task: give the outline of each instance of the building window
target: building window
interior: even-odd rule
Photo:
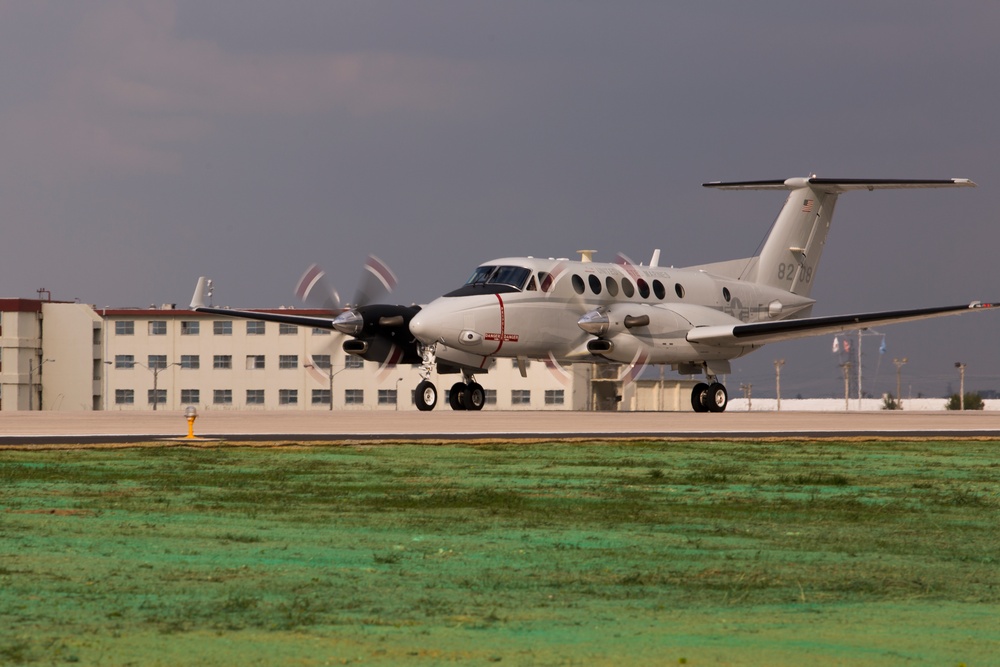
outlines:
[[[247,355],[246,360],[246,370],[261,370],[265,368],[265,355]]]
[[[298,332],[298,326],[293,324],[285,323],[279,323],[279,335],[296,335]]]
[[[380,389],[378,392],[378,405],[396,405],[397,401],[397,391],[394,389]]]
[[[246,324],[246,331],[247,335],[264,335],[265,331],[265,322],[261,321],[248,321]]]
[[[155,336],[166,335],[167,331],[167,325],[166,321],[153,320],[148,322],[148,334],[151,336]]]
[[[200,389],[181,389],[181,404],[196,404],[200,402]]]
[[[223,389],[221,390],[217,389],[213,391],[213,403],[217,405],[231,405],[233,401],[231,389]]]
[[[564,405],[564,390],[560,389],[558,390],[545,390],[544,395],[544,399],[545,405]]]
[[[298,405],[298,391],[294,389],[279,389],[279,405]]]
[[[181,335],[199,335],[200,331],[200,321],[181,321]]]
[[[115,355],[115,369],[133,369],[135,364],[134,355]]]
[[[361,389],[345,389],[345,405],[362,405],[364,402],[364,391]]]
[[[263,405],[265,402],[264,390],[260,389],[255,389],[253,390],[247,390],[246,395],[246,401],[247,405]]]
[[[182,369],[200,369],[200,355],[181,355],[180,365]]]
[[[318,328],[313,328],[312,331],[312,335],[331,335],[332,332],[330,330]]]
[[[511,405],[530,405],[530,390],[512,390],[511,397]]]
[[[279,369],[293,369],[298,368],[298,355],[279,355]]]
[[[226,320],[228,321],[213,321],[213,335],[232,335],[232,321]]]
[[[311,401],[313,405],[330,405],[332,400],[330,389],[313,389]]]
[[[213,360],[213,369],[232,369],[232,355],[214,355]]]
[[[327,354],[321,355],[312,355],[311,359],[314,366],[318,368],[327,369],[331,369],[331,355]]]
[[[115,389],[115,403],[118,405],[134,405],[134,389]]]
[[[167,368],[167,359],[166,355],[149,355],[147,361],[147,366],[150,370],[157,369],[163,369]]]
[[[344,367],[347,369],[360,369],[364,367],[364,360],[356,355],[348,354],[345,358],[345,363]]]
[[[512,368],[519,369],[518,359],[516,358],[511,359],[512,364]],[[524,363],[525,369],[530,368],[531,360],[525,358]]]
[[[485,405],[491,405],[495,406],[497,402],[497,394],[495,389],[485,389]]]
[[[148,398],[148,402],[150,405],[157,404],[166,404],[167,394],[166,389],[149,389],[147,393]]]
[[[134,335],[134,321],[115,321],[115,335]]]

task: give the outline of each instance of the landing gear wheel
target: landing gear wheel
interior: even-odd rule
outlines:
[[[430,411],[435,407],[437,400],[437,391],[435,385],[428,381],[424,380],[417,384],[414,396],[415,405],[419,411]]]
[[[720,383],[713,383],[709,386],[706,398],[708,411],[716,412],[722,412],[726,409],[728,401],[728,396],[726,388]]]
[[[699,382],[693,387],[691,399],[692,407],[695,412],[706,412],[709,410],[708,403],[708,399],[710,387],[705,383]]]
[[[477,411],[482,410],[485,403],[485,390],[480,384],[473,382],[466,386],[466,390],[462,397],[464,408],[468,410]]]
[[[466,395],[468,391],[468,386],[462,382],[456,382],[451,388],[449,394],[449,403],[452,410],[466,410]]]

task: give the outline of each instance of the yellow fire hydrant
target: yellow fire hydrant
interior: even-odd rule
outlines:
[[[185,414],[188,424],[188,434],[185,439],[196,439],[193,430],[195,421],[197,417],[197,410],[194,406],[190,406],[185,409]]]

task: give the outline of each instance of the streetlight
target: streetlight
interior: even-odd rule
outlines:
[[[44,364],[48,362],[54,362],[54,359],[45,359],[41,361],[37,367],[34,367],[32,358],[28,358],[29,368],[29,411],[33,410],[34,383],[33,376],[35,372],[41,373],[41,369]],[[39,409],[43,408],[40,401]]]
[[[908,362],[908,358],[904,358],[900,359],[893,358],[893,362],[896,367],[897,382],[896,409],[902,409],[901,388],[901,367]]]
[[[777,411],[780,411],[781,405],[781,393],[780,386],[781,368],[785,363],[784,358],[779,360],[775,360],[774,363],[776,374],[776,390],[777,402],[776,407]]]
[[[333,412],[333,380],[336,375],[348,369],[346,366],[335,372],[332,371],[333,367],[331,366],[318,366],[314,364],[305,364],[303,367],[321,370],[328,378],[329,384],[329,389],[330,405],[329,410]]]
[[[398,388],[399,384],[404,378],[401,377],[396,379],[394,393],[395,391],[395,410],[398,411],[399,400],[398,399]]]
[[[960,375],[960,385],[959,398],[960,410],[964,412],[964,379],[966,364],[961,362],[955,362],[955,367],[959,369]]]
[[[161,366],[157,364],[152,366],[148,366],[137,361],[133,361],[133,365],[138,365],[148,370],[153,373],[153,384],[152,397],[153,411],[157,411],[158,397],[158,374],[171,366],[180,365],[179,362],[173,362]]]

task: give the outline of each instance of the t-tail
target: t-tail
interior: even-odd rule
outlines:
[[[722,182],[704,183],[705,187],[729,190],[786,190],[790,192],[758,256],[745,260],[738,260],[699,267],[735,278],[781,289],[808,298],[815,280],[818,266],[830,227],[837,199],[840,194],[852,190],[899,189],[953,187],[974,187],[975,183],[967,179],[921,180],[876,180],[801,177],[778,181]]]

